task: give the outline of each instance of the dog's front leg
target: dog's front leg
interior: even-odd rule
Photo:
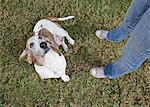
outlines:
[[[70,79],[68,75],[64,74],[61,76],[61,78],[64,82],[68,82]]]

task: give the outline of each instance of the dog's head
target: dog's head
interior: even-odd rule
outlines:
[[[36,63],[37,65],[41,65],[41,67],[44,63],[44,57],[46,53],[52,49],[54,51],[60,55],[61,55],[61,53],[57,44],[54,39],[54,38],[53,34],[48,31],[48,30],[44,28],[40,30],[38,34],[39,35],[35,35],[31,37],[27,40],[26,47],[26,48],[22,53],[19,58],[19,60],[20,60],[24,58],[27,62],[31,63],[29,64]]]

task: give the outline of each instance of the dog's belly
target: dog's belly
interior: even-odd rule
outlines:
[[[42,19],[41,21],[40,19],[34,27],[33,31],[36,33],[38,33],[42,28],[46,28],[48,30],[53,34],[55,35],[64,37],[66,32],[63,28],[59,27],[58,25],[53,22],[52,22],[47,19]]]
[[[39,75],[41,78],[41,79],[52,78],[59,78],[65,73],[66,65],[66,61],[63,55],[59,56],[58,54],[51,50],[50,52],[49,52],[44,56],[45,62],[44,66],[39,66],[35,64],[34,65],[36,71]]]

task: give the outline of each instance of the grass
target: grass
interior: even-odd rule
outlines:
[[[129,5],[132,0],[62,0],[1,0],[1,16],[0,14],[1,19],[0,23],[1,27],[0,31],[1,33],[0,40],[1,46],[0,53],[1,51],[0,63],[1,67],[0,74],[0,106],[9,107],[31,107],[35,106],[40,107],[149,107],[150,105],[150,61],[146,61],[139,69],[132,73],[127,75],[122,76],[116,79],[111,80],[107,79],[97,79],[92,77],[89,73],[89,69],[94,66],[100,65],[101,66],[109,63],[116,60],[120,55],[121,50],[126,41],[126,40],[118,44],[110,43],[109,42],[97,39],[94,35],[94,31],[97,29],[105,29],[109,30],[118,25],[122,20]],[[70,47],[71,49],[69,53],[64,53],[68,64],[66,72],[71,78],[71,82],[65,83],[59,79],[55,79],[41,80],[34,70],[33,66],[28,64],[25,62],[18,63],[18,58],[20,54],[25,47],[26,40],[30,37],[34,24],[40,19],[46,16],[53,16],[58,17],[67,16],[69,15],[74,15],[77,17],[73,20],[65,21],[60,23],[69,33],[75,40],[77,44],[73,47]]]

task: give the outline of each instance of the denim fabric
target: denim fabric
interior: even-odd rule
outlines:
[[[130,33],[130,36],[128,42],[126,43],[124,48],[122,52],[121,58],[114,62],[105,66],[104,68],[104,72],[107,77],[110,78],[115,78],[128,73],[132,72],[138,68],[146,59],[150,58],[150,9],[149,4],[150,6],[150,0],[133,0],[125,18],[122,23],[121,26],[109,32],[109,37],[110,41],[114,41],[114,42],[122,40],[125,36],[126,38],[126,34]],[[117,35],[114,35],[115,34]],[[110,37],[111,36],[113,37]]]
[[[149,4],[150,0],[133,0],[126,14],[125,18],[124,18],[122,23],[116,28],[115,28],[108,33],[107,38],[110,41],[115,42],[119,42],[124,39],[124,38],[128,36],[128,34],[132,32],[139,21],[145,12],[149,7],[150,3]]]

